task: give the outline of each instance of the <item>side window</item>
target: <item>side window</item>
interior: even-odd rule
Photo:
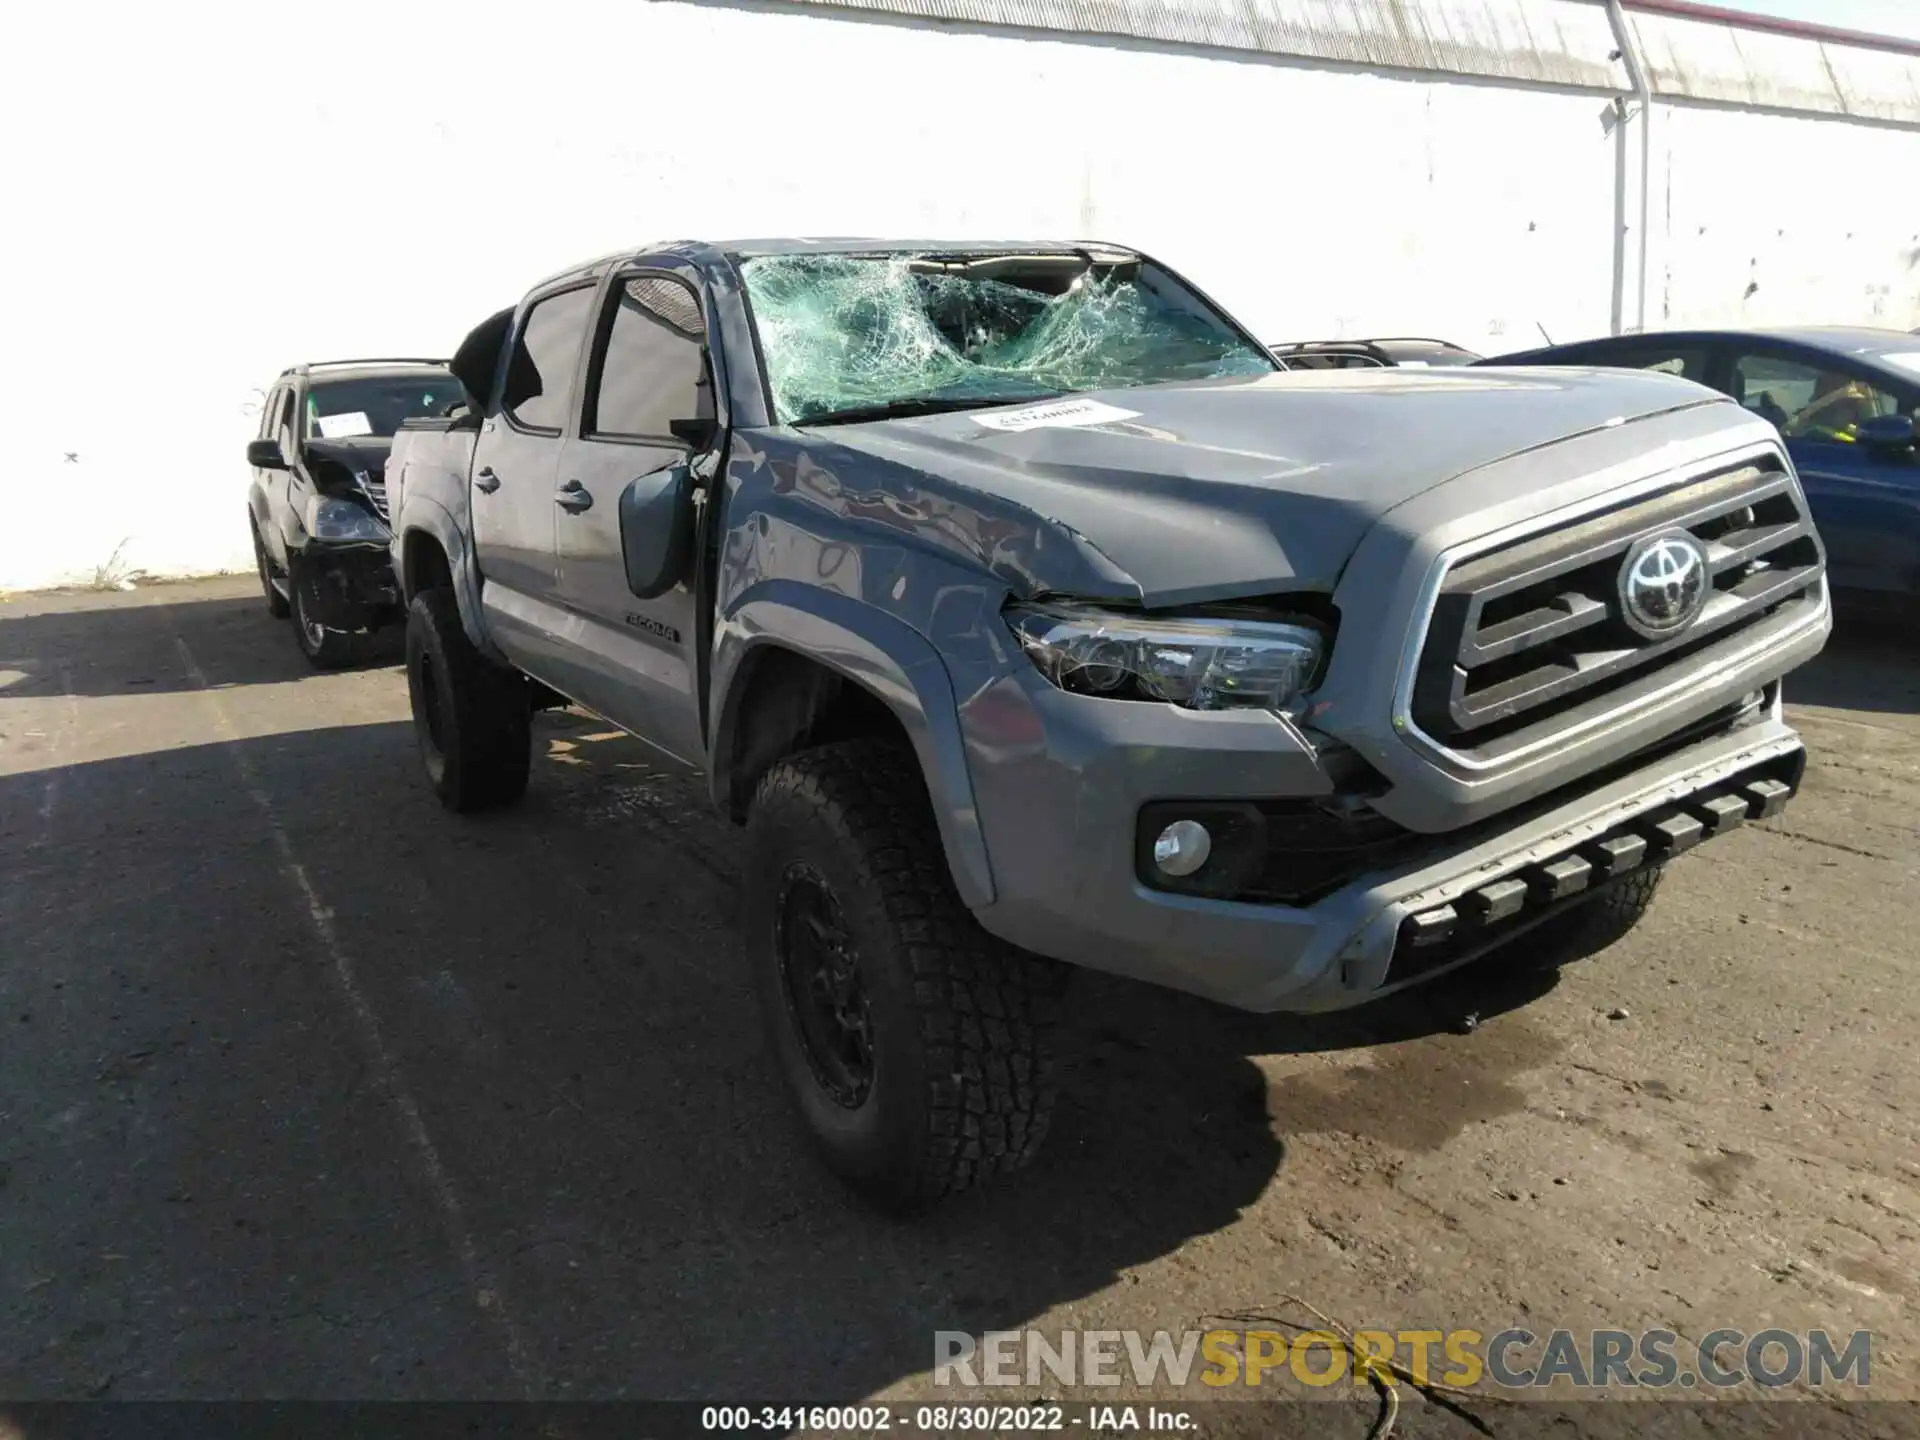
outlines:
[[[1676,375],[1705,384],[1708,371],[1707,356],[1704,349],[1645,348],[1622,353],[1607,363]]]
[[[1829,368],[1769,354],[1746,354],[1735,357],[1731,371],[1733,397],[1749,410],[1771,421],[1787,438],[1851,443],[1862,420],[1900,412],[1897,398],[1862,377],[1838,368]]]
[[[275,425],[274,436],[278,441],[283,457],[292,462],[298,450],[294,421],[295,395],[291,386],[282,393],[279,405],[279,413]]]
[[[583,334],[593,295],[592,287],[581,287],[546,297],[531,307],[510,355],[501,406],[518,426],[528,429],[558,431],[565,425]]]
[[[697,296],[680,281],[654,276],[639,276],[616,283],[603,332],[604,338],[591,380],[585,431],[602,436],[666,438],[674,420],[712,417],[714,412],[703,347],[705,331]]]
[[[274,437],[277,422],[281,393],[280,388],[276,383],[263,397],[260,407],[260,419],[256,432],[256,439],[265,439]]]

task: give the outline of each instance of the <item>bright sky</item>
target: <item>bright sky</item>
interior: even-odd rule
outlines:
[[[1916,40],[1920,40],[1920,0],[1713,0],[1727,8]]]

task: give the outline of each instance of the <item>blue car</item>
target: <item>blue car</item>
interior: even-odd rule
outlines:
[[[1683,376],[1725,393],[1778,427],[1802,481],[1828,553],[1830,580],[1836,590],[1864,603],[1903,608],[1920,594],[1920,452],[1916,452],[1916,415],[1920,410],[1920,334],[1867,328],[1810,327],[1794,329],[1654,332],[1590,340],[1477,361],[1498,366],[1567,365],[1654,369]]]

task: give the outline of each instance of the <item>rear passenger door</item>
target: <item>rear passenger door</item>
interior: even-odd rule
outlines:
[[[674,422],[714,417],[701,302],[694,288],[679,276],[659,270],[631,269],[616,273],[606,288],[591,347],[577,437],[566,441],[557,475],[556,548],[561,602],[570,613],[564,685],[579,701],[683,762],[696,763],[703,750],[698,687],[696,578],[691,570],[663,594],[642,600],[629,589],[622,532],[622,497],[630,490],[658,491],[672,484],[692,457],[690,444],[673,433]]]
[[[480,427],[470,479],[473,535],[483,584],[483,605],[513,659],[540,674],[555,595],[554,525],[556,513],[554,478],[564,434],[569,426],[594,292],[593,280],[576,280],[531,298],[517,319],[497,385],[498,401]]]

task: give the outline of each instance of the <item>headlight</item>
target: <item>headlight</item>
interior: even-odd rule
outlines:
[[[334,542],[365,541],[384,544],[390,540],[390,532],[376,517],[356,503],[335,497],[316,495],[308,499],[305,510],[305,522],[308,533],[315,539]]]
[[[1283,709],[1313,682],[1325,649],[1321,632],[1307,625],[1224,618],[1143,617],[1065,607],[1015,605],[1004,613],[1027,654],[1054,685],[1077,693],[1163,701],[1194,709]]]

